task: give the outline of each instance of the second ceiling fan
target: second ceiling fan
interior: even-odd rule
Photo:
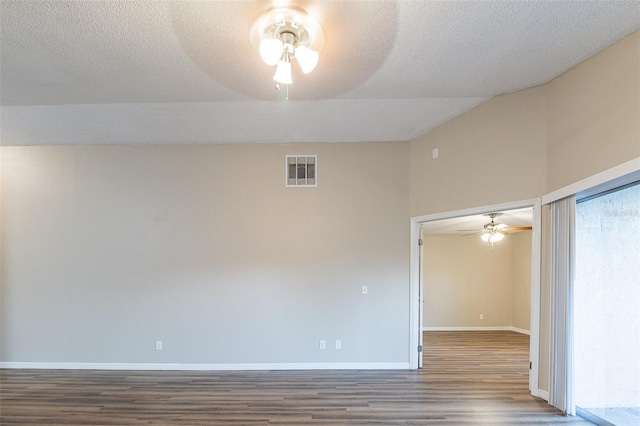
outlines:
[[[532,226],[510,226],[506,224],[495,222],[495,218],[501,214],[499,213],[490,213],[485,215],[491,219],[490,223],[485,224],[482,230],[463,230],[463,232],[472,232],[473,234],[482,232],[481,238],[485,241],[492,243],[497,242],[503,239],[506,232],[513,231],[518,231],[531,230]]]

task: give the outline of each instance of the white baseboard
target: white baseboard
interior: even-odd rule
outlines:
[[[530,331],[515,327],[509,326],[490,326],[486,327],[423,327],[422,330],[425,331],[512,331],[523,334],[529,335]]]
[[[410,363],[271,363],[257,364],[249,363],[227,364],[190,364],[168,363],[79,363],[45,362],[0,362],[0,369],[69,369],[92,370],[173,370],[196,371],[245,371],[268,370],[399,370],[410,369]]]

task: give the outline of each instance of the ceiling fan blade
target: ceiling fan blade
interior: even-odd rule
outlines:
[[[509,226],[510,227],[503,228],[500,230],[513,231],[532,230],[532,227],[530,226],[523,226],[519,227]]]

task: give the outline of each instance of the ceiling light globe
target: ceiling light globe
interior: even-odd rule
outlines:
[[[282,42],[280,40],[273,38],[269,38],[267,39],[263,39],[260,43],[259,49],[260,55],[264,62],[269,65],[276,65],[282,56],[284,47]]]
[[[292,83],[291,68],[291,63],[287,60],[282,60],[277,63],[277,69],[272,79],[282,84],[286,84],[291,85]]]
[[[504,234],[500,233],[501,232],[497,232],[493,234],[490,239],[490,242],[496,242],[500,241],[504,238]]]
[[[319,58],[319,53],[303,45],[299,45],[295,50],[295,56],[299,63],[302,70],[304,74],[307,74],[314,70],[317,65]]]
[[[486,242],[490,240],[492,234],[488,232],[486,233],[484,233],[481,235],[481,239]]]

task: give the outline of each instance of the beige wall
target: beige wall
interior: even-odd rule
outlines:
[[[539,197],[544,188],[545,170],[545,137],[544,88],[536,88],[494,98],[411,142],[411,215],[416,216]],[[439,159],[432,159],[433,148],[439,148]]]
[[[629,36],[552,81],[546,86],[547,156],[547,175],[546,192],[550,192],[640,156],[640,31]]]
[[[192,146],[2,147],[2,362],[184,363],[188,364],[369,362],[408,363],[409,307],[408,144],[398,143],[308,144]],[[284,188],[284,154],[318,154],[318,188]],[[342,339],[342,351],[333,349],[333,339]],[[164,340],[164,351],[155,351],[155,340]],[[318,340],[327,339],[327,350],[319,351]],[[369,286],[369,295],[360,294],[363,283]]]
[[[511,326],[512,273],[511,258],[511,245],[508,237],[494,246],[494,250],[477,236],[427,235],[424,239],[424,327],[478,327]],[[484,319],[480,320],[479,315],[484,314]]]
[[[425,235],[424,240],[424,306],[423,327],[514,327],[529,331],[530,291],[531,231],[525,231],[508,235],[505,239],[494,245],[494,249],[476,235],[465,236],[455,235]],[[482,321],[479,317],[480,313],[485,317]]]
[[[525,330],[530,330],[531,294],[531,265],[532,243],[532,231],[522,231],[509,235],[511,246],[512,282],[511,326]]]

